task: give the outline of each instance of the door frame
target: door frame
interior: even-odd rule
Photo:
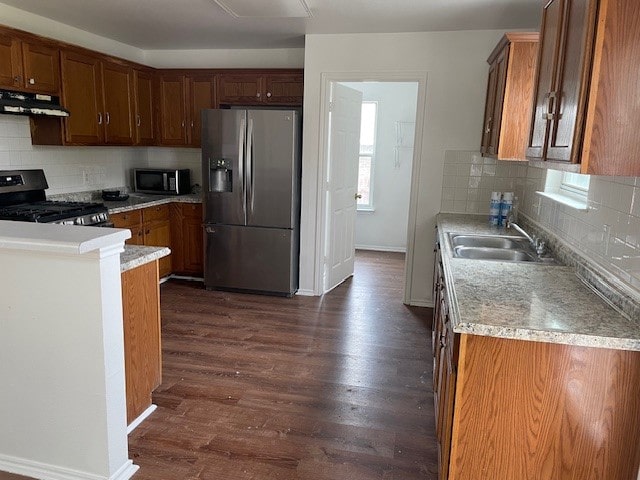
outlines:
[[[405,279],[403,289],[403,302],[409,305],[412,280],[417,220],[418,189],[419,183],[423,145],[423,134],[426,115],[426,105],[427,71],[410,71],[400,72],[380,71],[378,72],[322,72],[320,99],[320,122],[317,183],[316,242],[314,265],[315,275],[315,295],[322,295],[324,291],[324,276],[326,272],[328,234],[329,230],[326,217],[328,186],[327,175],[329,163],[328,152],[330,86],[332,82],[418,82],[418,88],[416,103],[416,122],[412,166],[407,236],[407,249],[405,257]]]

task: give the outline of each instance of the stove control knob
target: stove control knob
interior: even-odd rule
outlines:
[[[84,218],[80,217],[74,220],[76,221],[74,223],[77,225],[82,225],[86,222],[84,222]]]
[[[98,215],[92,215],[91,220],[92,223],[99,223],[100,220]]]

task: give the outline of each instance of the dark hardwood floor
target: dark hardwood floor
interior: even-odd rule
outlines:
[[[437,461],[431,381],[430,309],[406,307],[402,303],[404,254],[358,252],[355,276],[323,297],[296,297],[288,299],[254,295],[206,291],[197,283],[170,281],[162,285],[163,382],[153,396],[158,409],[130,435],[130,457],[141,467],[134,480],[231,480],[242,479],[267,480],[372,480],[428,480],[437,478]]]

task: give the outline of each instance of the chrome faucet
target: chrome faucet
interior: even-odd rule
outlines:
[[[535,235],[531,236],[521,227],[511,220],[509,216],[505,225],[507,229],[512,228],[512,227],[526,238],[530,243],[532,247],[536,252],[539,257],[546,253],[546,242],[539,238]]]

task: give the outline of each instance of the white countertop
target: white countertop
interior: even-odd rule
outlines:
[[[131,237],[131,232],[127,229],[121,229],[81,226],[8,221],[0,221],[0,248],[69,254],[82,254],[103,248],[112,246],[122,242]]]
[[[578,279],[572,267],[541,263],[514,263],[485,260],[472,260],[452,257],[452,251],[446,236],[447,232],[491,234],[505,234],[516,233],[488,226],[486,218],[441,213],[438,218],[439,238],[442,249],[442,259],[447,286],[447,294],[450,305],[450,315],[455,332],[496,337],[625,350],[640,351],[640,325],[618,312]]]

